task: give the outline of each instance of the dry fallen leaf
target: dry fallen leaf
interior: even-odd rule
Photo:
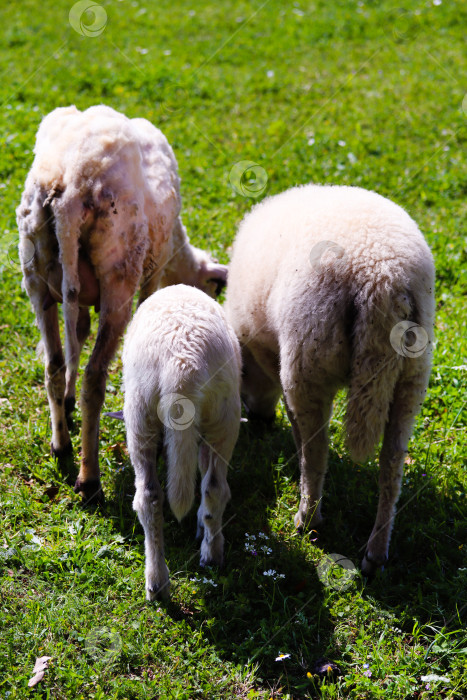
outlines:
[[[33,687],[39,683],[42,679],[44,677],[45,671],[48,667],[48,662],[52,657],[47,656],[43,656],[36,659],[33,671],[34,675],[28,682],[28,687]]]

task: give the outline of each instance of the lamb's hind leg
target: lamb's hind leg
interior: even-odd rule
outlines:
[[[237,433],[226,436],[224,440],[211,444],[203,444],[200,450],[200,471],[203,476],[201,484],[201,504],[198,511],[198,533],[204,535],[202,540],[200,562],[201,566],[213,565],[222,565],[223,559],[224,537],[222,530],[222,519],[226,504],[230,498],[230,491],[227,481],[227,471],[238,431],[237,427]]]
[[[156,469],[159,432],[151,428],[149,433],[138,435],[127,421],[127,440],[132,462],[135,472],[135,483],[136,489],[133,505],[145,534],[145,563],[146,597],[149,601],[158,598],[167,599],[170,593],[169,582],[169,571],[164,558],[163,523],[163,505],[164,495],[158,480]]]
[[[396,385],[393,402],[391,406],[388,421],[386,425],[380,457],[379,498],[376,520],[366,547],[366,551],[362,562],[362,570],[364,574],[371,575],[387,561],[390,538],[395,514],[395,507],[400,491],[403,472],[403,465],[415,418],[419,411],[427,386],[429,370],[423,366],[425,362],[424,358],[411,358],[404,361],[412,364],[411,371],[415,363],[419,362],[421,369],[418,373],[411,376],[403,375]]]
[[[75,491],[82,494],[86,503],[96,500],[102,500],[103,496],[100,486],[100,475],[98,457],[98,443],[100,412],[104,401],[107,373],[110,362],[114,355],[130,317],[132,300],[136,289],[136,283],[127,280],[123,281],[120,276],[103,279],[101,286],[101,308],[98,333],[95,346],[84,374],[81,393],[82,427],[82,459],[79,475],[75,485]]]

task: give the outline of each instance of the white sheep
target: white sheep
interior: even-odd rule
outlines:
[[[228,464],[237,439],[240,422],[240,384],[241,358],[238,340],[226,321],[222,308],[213,300],[198,290],[184,285],[176,285],[156,292],[139,307],[128,328],[123,346],[124,410],[128,449],[135,472],[136,491],[133,504],[145,533],[146,575],[146,595],[149,600],[169,595],[169,573],[164,557],[163,534],[163,493],[158,481],[156,467],[158,452],[164,447],[167,465],[167,493],[170,506],[179,521],[193,504],[197,463],[202,476],[201,503],[198,512],[198,536],[202,538],[200,565],[221,564],[223,556],[222,514],[230,495],[226,477]]]
[[[34,161],[27,177],[17,216],[20,237],[19,250],[25,287],[34,308],[45,351],[45,378],[52,420],[52,450],[63,468],[68,467],[72,453],[69,429],[75,401],[75,386],[80,352],[90,328],[89,306],[94,306],[100,313],[97,339],[83,379],[81,398],[82,420],[82,462],[75,489],[89,499],[100,495],[98,452],[99,419],[105,391],[107,369],[130,317],[133,298],[140,287],[140,303],[161,285],[178,282],[194,285],[213,295],[226,278],[226,267],[214,263],[206,253],[191,246],[179,216],[181,205],[177,164],[172,150],[163,134],[145,119],[131,119],[101,104],[81,112],[74,106],[56,109],[43,119],[37,134]],[[62,354],[56,302],[62,302],[65,322],[65,362]]]
[[[305,185],[264,200],[245,217],[234,243],[227,290],[226,313],[242,345],[243,363],[242,395],[251,414],[271,419],[282,392],[298,451],[301,474],[301,503],[294,522],[298,528],[320,523],[322,487],[327,467],[328,427],[334,395],[340,387],[348,386],[346,422],[347,443],[353,460],[361,461],[370,455],[384,432],[380,460],[380,493],[376,521],[361,565],[368,575],[387,560],[395,507],[400,490],[404,458],[414,422],[426,392],[431,364],[434,316],[434,264],[429,248],[413,220],[397,205],[375,193],[352,187]]]

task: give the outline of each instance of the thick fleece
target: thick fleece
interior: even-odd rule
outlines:
[[[157,477],[156,466],[158,452],[163,447],[166,455],[168,500],[172,510],[179,520],[189,511],[194,499],[196,468],[198,464],[202,476],[201,503],[198,513],[198,534],[202,539],[200,565],[221,564],[223,555],[222,515],[230,494],[226,478],[227,469],[238,435],[240,420],[240,383],[241,359],[239,343],[220,306],[199,290],[183,285],[176,285],[156,292],[140,306],[127,331],[123,347],[124,414],[129,452],[135,470],[136,486],[134,506],[145,532],[147,599],[169,594],[169,574],[164,558],[162,524],[162,491]]]
[[[396,499],[399,495],[404,457],[415,418],[425,395],[431,364],[434,316],[434,267],[431,252],[413,219],[397,205],[375,193],[352,187],[308,185],[297,187],[259,203],[242,221],[234,244],[227,292],[226,313],[242,345],[244,368],[242,394],[251,412],[270,419],[281,392],[284,396],[300,458],[302,499],[295,521],[297,526],[319,522],[323,481],[327,466],[327,430],[333,398],[339,387],[349,387],[346,420],[347,443],[355,461],[369,456],[380,438],[384,436],[380,460],[380,501],[375,525],[362,566],[366,572],[386,561]]]

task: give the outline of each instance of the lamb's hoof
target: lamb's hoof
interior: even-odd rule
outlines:
[[[303,535],[307,531],[311,529],[314,534],[315,530],[311,528],[316,528],[320,524],[321,520],[315,520],[310,517],[305,518],[304,519],[300,511],[295,514],[294,519],[294,524],[298,534]]]
[[[378,570],[379,569],[384,570],[384,567],[387,562],[388,558],[385,554],[384,557],[375,557],[366,551],[361,564],[361,569],[364,576],[371,581],[373,580]]]
[[[66,397],[64,404],[65,410],[65,414],[68,430],[71,431],[74,429],[74,422],[72,413],[74,412],[76,402],[75,397]]]
[[[81,495],[83,504],[85,506],[101,506],[104,504],[105,500],[104,494],[102,490],[100,479],[94,479],[84,482],[77,478],[74,488],[74,492]]]
[[[218,554],[205,554],[200,557],[200,567],[204,568],[214,566],[212,567],[222,568],[223,564],[223,553]]]
[[[160,586],[155,585],[151,587],[146,586],[146,599],[150,602],[157,600],[166,601],[170,600],[170,582],[168,581]]]

